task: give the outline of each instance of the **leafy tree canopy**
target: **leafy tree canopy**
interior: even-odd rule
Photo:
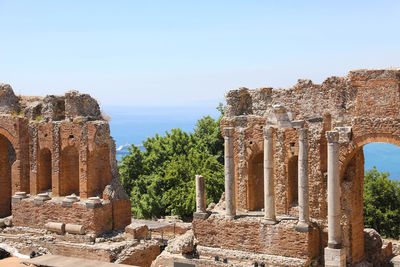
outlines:
[[[398,239],[400,235],[400,182],[396,180],[389,180],[390,173],[386,172],[378,172],[375,165],[374,167],[366,172],[364,182],[364,221],[365,227],[372,228],[378,231],[382,236]]]
[[[193,133],[188,133],[178,129],[173,129],[162,136],[157,134],[143,142],[143,151],[133,144],[129,149],[129,153],[123,157],[120,165],[119,165],[122,183],[126,191],[130,193],[132,204],[132,212],[136,217],[141,218],[161,217],[167,215],[178,215],[184,218],[191,217],[195,207],[195,175],[203,175],[206,181],[207,203],[218,201],[224,189],[224,178],[223,155],[224,144],[219,125],[223,109],[221,103],[218,109],[222,112],[218,121],[207,115],[198,121]]]

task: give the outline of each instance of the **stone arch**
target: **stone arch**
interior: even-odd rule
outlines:
[[[49,148],[42,148],[39,153],[38,170],[38,192],[42,192],[52,190],[52,154]]]
[[[348,262],[356,263],[364,259],[364,236],[363,232],[364,228],[363,199],[364,167],[364,159],[363,146],[370,143],[387,143],[400,146],[400,137],[395,135],[385,133],[381,134],[375,134],[377,133],[366,136],[358,137],[349,144],[348,147],[342,147],[340,151],[340,170],[341,194],[342,222],[346,222],[342,224],[342,234],[343,244],[346,248],[347,258]]]
[[[16,159],[16,152],[12,144],[8,138],[0,133],[0,218],[5,217],[11,215],[11,207],[12,185],[12,167]]]
[[[290,157],[288,161],[287,168],[287,195],[288,205],[289,207],[293,207],[298,205],[298,157],[299,156],[295,155],[291,157]]]
[[[9,142],[10,142],[12,146],[15,151],[17,159],[18,157],[19,148],[17,140],[8,130],[2,127],[0,127],[0,135],[4,136],[8,141]]]
[[[79,195],[79,154],[77,148],[74,146],[67,146],[62,150],[61,155],[61,160],[60,162],[61,168],[59,185],[60,187],[60,195],[63,196],[73,194]]]
[[[261,210],[264,206],[264,181],[263,164],[264,154],[262,150],[252,156],[248,162],[248,188],[247,192],[248,196],[248,210]]]

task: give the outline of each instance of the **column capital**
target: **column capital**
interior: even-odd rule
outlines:
[[[271,127],[264,127],[263,131],[264,135],[264,138],[270,139],[274,136],[272,136],[273,132],[273,128]]]
[[[224,136],[227,137],[233,137],[234,133],[234,128],[232,127],[227,127],[223,129]]]
[[[307,140],[308,138],[308,129],[306,128],[299,128],[298,130],[299,136],[299,140]]]
[[[337,131],[327,131],[326,134],[326,138],[327,136],[328,143],[337,143],[339,140],[339,132]]]

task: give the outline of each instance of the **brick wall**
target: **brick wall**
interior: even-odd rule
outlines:
[[[311,233],[303,233],[297,232],[294,227],[298,221],[282,221],[275,225],[268,225],[261,223],[259,218],[243,218],[232,220],[228,220],[221,216],[212,216],[205,220],[195,218],[193,221],[193,227],[196,238],[201,246],[216,247],[227,249],[238,250],[285,256],[289,257],[302,258],[310,260],[319,254],[319,234],[317,229],[313,229]]]
[[[97,235],[113,228],[113,222],[112,207],[111,203],[102,206],[102,207],[94,209],[88,209],[81,203],[75,203],[70,207],[62,207],[60,201],[53,200],[47,201],[40,205],[35,204],[33,198],[29,198],[17,203],[12,203],[13,224],[16,226],[23,226],[35,228],[44,228],[44,225],[49,222],[54,222],[76,224],[84,226],[87,233],[91,233]]]

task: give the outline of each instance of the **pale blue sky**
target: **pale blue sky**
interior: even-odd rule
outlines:
[[[72,88],[89,93],[98,99],[103,105],[168,106],[216,106],[227,90],[243,86],[253,88],[265,86],[288,87],[296,83],[298,78],[309,78],[318,83],[330,75],[343,76],[351,69],[400,66],[400,1],[218,1],[214,0],[186,1],[12,1],[0,0],[1,21],[0,26],[0,82],[11,83],[16,93],[28,95],[60,94]]]

